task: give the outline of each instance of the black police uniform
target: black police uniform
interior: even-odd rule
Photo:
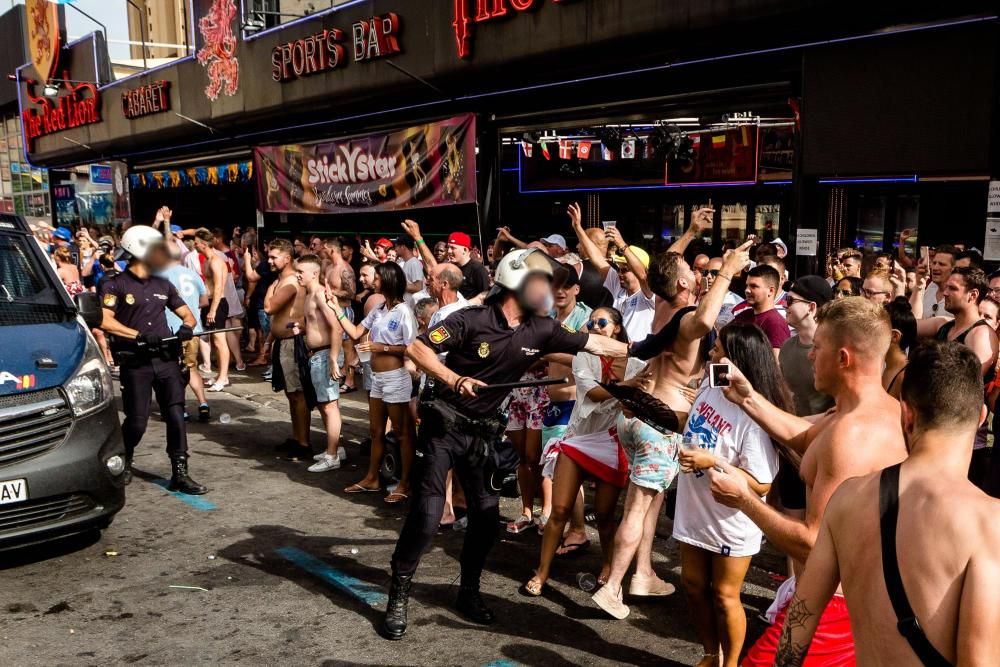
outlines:
[[[468,454],[478,438],[461,428],[441,428],[442,418],[431,410],[422,409],[418,447],[422,454],[415,462],[415,496],[391,560],[395,587],[402,576],[408,593],[409,580],[437,531],[444,506],[445,485],[448,471],[453,467],[463,487],[468,505],[468,526],[460,558],[462,588],[478,592],[479,580],[487,556],[495,540],[499,522],[498,496],[489,490],[485,482],[483,468],[468,462]],[[437,353],[447,353],[445,365],[460,376],[468,376],[489,384],[515,382],[541,357],[550,353],[578,353],[586,346],[589,336],[565,328],[553,318],[529,317],[512,330],[498,304],[480,307],[471,307],[454,312],[438,327],[417,338]],[[484,391],[473,397],[460,397],[449,389],[442,389],[437,396],[462,414],[473,418],[493,416],[509,394],[505,391]],[[397,629],[383,627],[383,633],[397,640],[403,634]],[[387,624],[392,611],[392,594]]]
[[[187,456],[186,426],[184,420],[185,382],[179,362],[179,343],[155,349],[140,346],[136,340],[110,336],[110,348],[119,366],[125,417],[122,427],[124,444],[129,461],[145,431],[149,416],[152,389],[164,414],[167,430],[167,453],[174,462]],[[102,307],[113,312],[117,321],[140,332],[163,338],[172,336],[166,317],[166,308],[174,311],[186,305],[174,286],[166,279],[154,276],[143,280],[128,270],[101,282],[99,290]]]

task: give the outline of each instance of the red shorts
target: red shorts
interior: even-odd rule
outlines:
[[[854,667],[856,663],[853,638],[846,603],[842,596],[834,596],[822,614],[815,634],[804,662],[805,667]],[[773,666],[786,615],[787,608],[777,616],[774,624],[769,627],[748,652],[742,663],[742,667],[769,667]]]

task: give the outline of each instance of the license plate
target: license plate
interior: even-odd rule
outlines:
[[[0,482],[0,505],[25,501],[28,499],[27,485],[25,479],[19,479],[15,480],[5,481]]]

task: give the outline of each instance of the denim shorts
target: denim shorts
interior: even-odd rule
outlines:
[[[258,310],[258,316],[262,333],[265,338],[270,334],[271,328],[271,318],[263,308]]]
[[[314,353],[309,359],[310,373],[310,378],[319,403],[327,403],[339,400],[339,380],[330,377],[329,354],[329,349],[323,349]]]

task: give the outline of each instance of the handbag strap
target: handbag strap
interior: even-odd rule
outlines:
[[[899,504],[899,489],[900,463],[883,470],[880,476],[879,489],[880,530],[883,574],[889,598],[897,619],[897,631],[904,637],[923,664],[929,667],[950,667],[950,663],[938,652],[930,642],[916,617],[906,593],[898,566],[896,543],[896,534]]]

